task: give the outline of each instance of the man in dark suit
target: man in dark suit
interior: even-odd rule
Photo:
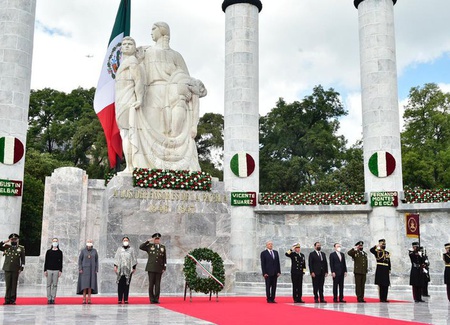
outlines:
[[[335,242],[334,247],[335,251],[331,253],[329,257],[330,261],[330,268],[332,273],[333,281],[333,302],[338,302],[338,287],[339,289],[339,302],[345,303],[343,292],[344,292],[344,278],[347,274],[347,269],[346,265],[345,256],[341,251],[341,244]]]
[[[364,241],[358,241],[355,245],[355,247],[351,249],[348,253],[352,258],[354,262],[354,268],[353,272],[355,277],[355,291],[358,303],[359,302],[365,303],[364,297],[365,289],[366,277],[368,270],[368,260],[367,253],[363,249]]]
[[[314,299],[315,303],[319,303],[319,296],[320,298],[320,302],[325,303],[327,302],[324,299],[323,290],[325,278],[328,274],[328,266],[326,257],[325,253],[321,252],[321,243],[317,241],[314,245],[314,250],[309,255],[309,267],[313,285]]]
[[[148,255],[148,259],[145,270],[148,272],[149,282],[149,295],[150,303],[155,304],[159,304],[160,290],[160,284],[162,275],[166,269],[166,250],[165,246],[160,243],[161,233],[156,233],[152,235],[152,238],[141,244],[139,248],[144,251],[146,251]]]
[[[293,299],[295,303],[305,303],[302,299],[302,290],[303,276],[305,272],[306,268],[306,260],[304,254],[300,252],[300,243],[295,243],[292,248],[284,254],[291,259],[291,277],[293,289]]]
[[[273,250],[273,245],[272,241],[267,241],[265,250],[261,252],[260,256],[261,262],[262,274],[265,280],[266,290],[266,297],[268,303],[275,303],[276,288],[277,284],[277,279],[281,274],[281,270],[279,256],[277,251]]]
[[[23,245],[19,245],[19,235],[15,233],[12,234],[10,234],[8,240],[0,241],[0,251],[3,251],[4,259],[3,269],[5,273],[5,283],[6,287],[5,300],[4,305],[16,305],[17,286],[19,275],[23,270],[25,265],[25,249]]]

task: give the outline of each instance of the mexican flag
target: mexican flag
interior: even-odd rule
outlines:
[[[117,161],[117,157],[123,158],[122,142],[116,121],[115,112],[115,75],[120,64],[121,55],[120,48],[123,37],[130,35],[130,12],[131,7],[130,0],[121,0],[109,42],[107,51],[105,56],[95,94],[94,101],[94,109],[102,125],[105,134],[108,150],[108,154],[110,165],[113,169],[116,165]]]
[[[0,137],[0,163],[11,165],[16,163],[23,157],[24,153],[24,147],[21,141],[14,137],[10,136]]]
[[[369,164],[369,169],[373,175],[381,178],[386,177],[390,175],[394,172],[396,166],[396,162],[394,157],[388,152],[384,151],[378,151],[372,155],[369,159],[368,166]]]
[[[243,152],[239,152],[233,156],[230,162],[230,167],[232,171],[236,176],[241,177],[246,177],[250,176],[253,172],[255,168],[255,163],[253,158],[247,153]]]

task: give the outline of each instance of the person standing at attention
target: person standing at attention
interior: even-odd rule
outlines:
[[[365,303],[364,297],[365,291],[366,276],[368,271],[368,260],[367,253],[363,249],[364,241],[358,241],[355,245],[355,247],[348,251],[348,255],[351,256],[354,262],[354,269],[353,271],[355,279],[355,292],[358,302]]]
[[[305,272],[306,268],[306,262],[304,254],[300,252],[300,243],[295,243],[292,248],[284,254],[291,259],[291,278],[293,289],[293,297],[294,303],[305,303],[302,299],[302,290],[303,276]]]
[[[159,304],[160,290],[160,286],[162,275],[165,272],[167,260],[166,259],[166,250],[165,246],[160,243],[161,233],[156,233],[152,235],[152,238],[141,244],[139,248],[144,251],[146,251],[148,255],[148,259],[147,264],[145,269],[148,273],[149,283],[149,298],[151,304]]]
[[[97,275],[99,267],[99,260],[97,251],[93,247],[93,242],[90,238],[86,243],[86,247],[81,250],[78,261],[79,274],[77,288],[77,294],[83,294],[83,304],[91,304],[91,294],[97,294],[98,292]]]
[[[275,299],[276,293],[277,279],[281,274],[281,270],[279,256],[278,252],[275,250],[273,250],[273,242],[269,240],[266,243],[266,249],[261,252],[260,257],[261,262],[262,274],[265,280],[266,292],[267,303],[276,303]]]
[[[332,252],[329,257],[330,261],[330,268],[332,273],[333,281],[333,302],[338,302],[338,288],[339,290],[339,302],[346,303],[344,299],[344,279],[347,275],[347,268],[345,259],[345,255],[341,251],[341,244],[335,242],[334,246],[335,252]]]
[[[9,234],[8,240],[2,241],[0,243],[0,251],[3,251],[4,258],[3,270],[5,273],[5,284],[6,288],[5,299],[4,305],[16,305],[17,290],[17,286],[19,275],[24,269],[25,261],[25,249],[23,245],[19,245],[19,235],[15,233]]]
[[[386,243],[385,239],[380,239],[378,245],[373,246],[369,251],[375,256],[377,264],[375,274],[375,284],[379,286],[379,296],[380,302],[390,302],[387,300],[389,285],[390,287],[390,276],[391,268],[390,255],[388,251],[386,251]]]
[[[115,255],[114,266],[114,270],[117,275],[118,293],[118,304],[122,304],[122,300],[126,304],[128,304],[128,300],[130,284],[132,275],[135,272],[137,264],[137,259],[136,254],[134,248],[129,245],[129,238],[125,236],[122,239],[122,246],[118,248]]]
[[[325,277],[328,276],[328,266],[326,257],[325,253],[321,252],[321,243],[317,241],[314,245],[314,249],[309,255],[309,267],[313,285],[314,300],[315,304],[319,302],[319,296],[321,303],[327,303],[324,298],[324,285]]]
[[[44,266],[44,274],[47,279],[47,292],[48,304],[55,304],[55,299],[57,290],[58,280],[62,274],[63,264],[63,254],[59,247],[59,242],[57,238],[53,238],[51,248],[47,250],[45,257]]]

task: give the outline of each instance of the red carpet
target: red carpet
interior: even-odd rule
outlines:
[[[224,325],[232,324],[237,325],[244,324],[248,325],[253,324],[261,325],[286,324],[298,321],[304,323],[343,325],[353,324],[376,325],[383,323],[383,325],[418,324],[422,323],[403,321],[377,317],[306,307],[302,304],[292,304],[292,297],[277,297],[277,304],[267,304],[264,297],[219,297],[219,302],[216,302],[214,296],[210,302],[207,295],[195,295],[190,303],[188,296],[185,302],[182,297],[161,297],[159,307],[194,317],[217,324]],[[42,305],[47,304],[47,299],[43,297],[20,297],[16,300],[18,305]],[[82,301],[82,296],[72,296],[70,297],[57,297],[56,305],[79,305]],[[94,295],[92,299],[92,305],[117,304],[117,298]],[[129,303],[134,305],[141,304],[149,305],[148,297],[129,297]],[[303,297],[307,304],[315,305],[312,297]],[[346,297],[347,304],[356,302],[356,297]],[[379,303],[378,299],[366,298],[367,303]],[[328,304],[332,304],[332,297],[326,297]],[[405,301],[394,301],[390,302],[405,303]]]

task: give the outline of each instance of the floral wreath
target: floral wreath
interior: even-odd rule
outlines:
[[[211,293],[218,293],[223,289],[223,285],[219,284],[216,280],[211,277],[205,278],[200,278],[197,274],[196,267],[196,263],[190,256],[194,257],[198,261],[204,260],[205,261],[211,262],[212,270],[212,275],[224,285],[225,279],[225,272],[222,258],[215,252],[207,248],[198,248],[189,252],[185,258],[183,271],[185,276],[186,283],[191,290],[198,292],[202,292],[206,294]]]

